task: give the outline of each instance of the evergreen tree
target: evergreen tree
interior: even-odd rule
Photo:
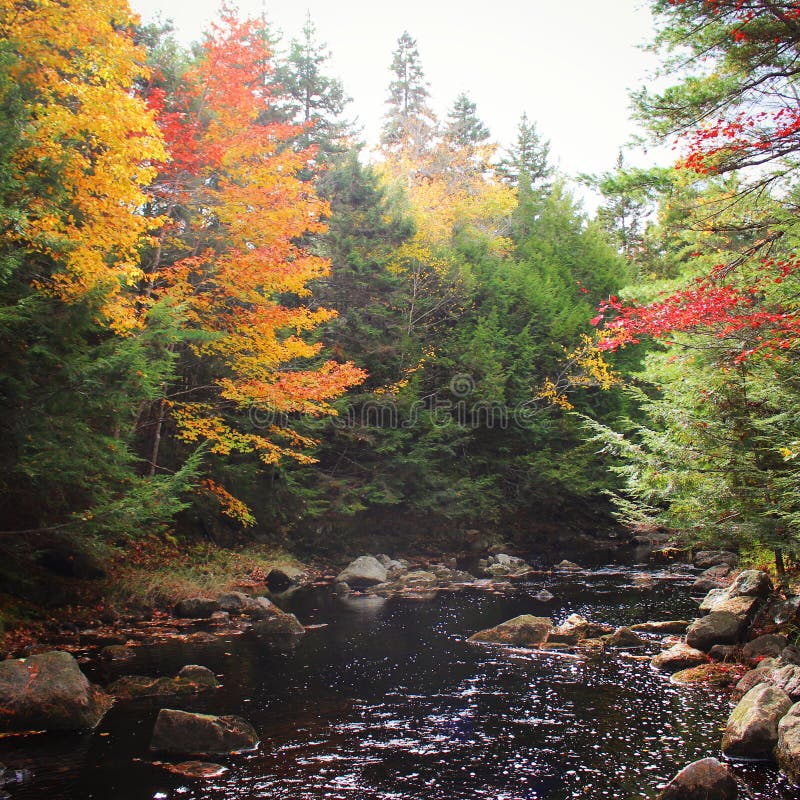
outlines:
[[[389,86],[388,110],[386,116],[380,143],[387,149],[408,149],[414,153],[421,153],[426,150],[435,131],[437,123],[435,115],[428,105],[429,93],[421,64],[416,42],[406,30],[399,38],[390,68],[394,77]]]
[[[457,147],[464,147],[469,146],[474,147],[485,144],[490,135],[489,131],[477,115],[476,103],[471,102],[466,94],[462,93],[458,96],[449,114],[444,133],[445,140]]]
[[[301,147],[312,145],[318,146],[318,161],[327,162],[333,154],[345,152],[350,125],[341,119],[344,109],[351,100],[346,94],[341,81],[326,74],[330,55],[326,45],[318,40],[316,27],[308,14],[302,33],[302,39],[292,39],[288,56],[277,64],[273,78],[278,96],[278,105],[289,121],[303,125],[304,129],[299,139]]]
[[[534,122],[530,122],[526,113],[523,113],[518,126],[518,132],[516,141],[498,166],[498,173],[511,185],[544,194],[548,193],[554,169],[549,162],[550,142],[542,139],[538,133]]]

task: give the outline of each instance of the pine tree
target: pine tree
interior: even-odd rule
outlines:
[[[448,116],[448,120],[444,133],[444,138],[455,146],[463,147],[470,146],[474,147],[485,144],[490,135],[489,131],[477,115],[476,104],[471,101],[465,93],[461,93],[457,98]]]
[[[318,161],[327,162],[332,154],[345,152],[350,124],[340,118],[351,99],[346,94],[341,81],[326,74],[330,55],[326,44],[317,40],[317,30],[309,14],[302,32],[302,38],[292,40],[287,58],[276,66],[273,79],[278,99],[277,106],[285,114],[288,121],[305,126],[298,143],[304,148],[315,144],[318,148]]]
[[[428,105],[429,93],[422,68],[416,42],[406,30],[399,38],[390,69],[394,76],[389,88],[388,110],[381,139],[382,146],[389,149],[408,149],[417,154],[426,150],[435,131],[437,123],[435,115]]]
[[[531,190],[544,195],[549,191],[553,174],[553,169],[549,161],[550,143],[540,137],[534,122],[530,122],[526,113],[523,113],[518,126],[517,140],[500,163],[498,171],[505,181],[514,186]]]

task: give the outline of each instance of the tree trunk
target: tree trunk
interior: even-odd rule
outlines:
[[[153,477],[156,473],[161,438],[163,425],[165,418],[166,399],[161,399],[159,406],[158,417],[155,430],[153,445],[150,462],[149,473],[149,477]]]
[[[779,548],[774,549],[775,564],[779,587],[786,597],[789,597],[791,591],[786,573],[782,550]]]

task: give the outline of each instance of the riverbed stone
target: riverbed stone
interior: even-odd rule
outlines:
[[[737,645],[726,645],[718,644],[711,647],[708,654],[711,659],[718,662],[734,662],[738,660],[740,649]]]
[[[638,623],[630,626],[631,630],[635,632],[660,634],[664,635],[669,634],[684,634],[690,623],[688,620],[668,620],[666,621],[650,621],[642,623]]]
[[[253,631],[257,634],[264,636],[295,637],[305,634],[305,629],[295,615],[282,611],[272,604],[265,615],[253,621]]]
[[[679,685],[704,685],[725,688],[731,687],[736,683],[738,675],[731,667],[716,663],[703,664],[676,672],[671,675],[670,682]]]
[[[175,607],[175,615],[180,618],[195,619],[205,619],[210,618],[213,613],[221,609],[218,602],[215,598],[201,597],[185,598],[178,602]]]
[[[542,589],[534,596],[537,601],[546,603],[551,601],[555,599],[554,595],[546,589]]]
[[[778,740],[778,723],[793,704],[786,692],[768,684],[759,684],[745,694],[732,712],[728,720],[722,742],[722,751],[725,756],[731,758],[758,759],[770,759]]]
[[[120,677],[109,685],[106,690],[111,695],[119,699],[128,700],[150,697],[164,697],[189,695],[211,689],[218,688],[220,684],[212,671],[206,667],[198,665],[185,665],[175,677],[154,677],[132,675]]]
[[[468,642],[504,644],[526,646],[535,646],[547,641],[550,632],[553,626],[551,619],[530,615],[521,615],[496,626],[477,632],[468,638]]]
[[[0,728],[15,730],[41,730],[66,731],[92,729],[98,724],[113,701],[110,697],[88,681],[71,653],[60,651],[51,651],[21,659],[10,659],[0,662]]]
[[[704,577],[700,576],[690,585],[690,593],[693,595],[698,595],[719,589],[724,589],[725,585],[722,580]]]
[[[730,551],[717,550],[715,551],[699,551],[695,554],[694,561],[694,566],[700,569],[705,569],[722,564],[726,564],[732,567],[736,567],[739,559],[737,554]]]
[[[259,740],[258,734],[249,722],[237,716],[218,716],[188,712],[175,709],[161,709],[157,718],[150,743],[150,750],[155,751],[188,754],[227,754],[243,750],[251,750],[258,746]]]
[[[727,590],[729,597],[736,597],[743,596],[763,598],[768,597],[774,590],[771,579],[767,573],[757,570],[747,570],[740,573],[734,580]]]
[[[737,800],[738,796],[737,784],[731,769],[725,764],[714,758],[705,758],[692,763],[681,770],[662,791],[658,796],[658,800]]]
[[[774,754],[779,766],[794,784],[800,784],[800,702],[793,705],[781,719],[778,725],[778,739]]]
[[[725,600],[727,596],[725,588],[720,587],[710,589],[700,604],[699,609],[701,613],[709,613],[714,610],[717,605]]]
[[[353,560],[336,578],[336,582],[344,582],[353,588],[363,588],[386,582],[388,576],[386,569],[375,557],[365,555]]]
[[[615,629],[613,632],[602,637],[603,642],[610,646],[621,648],[634,648],[646,646],[648,642],[633,631],[628,627],[621,626]]]
[[[303,580],[305,576],[304,572],[301,568],[289,565],[273,567],[266,575],[265,582],[270,591],[277,592],[284,591],[292,586],[299,585]]]
[[[583,567],[574,562],[565,559],[555,565],[555,569],[562,571],[572,572],[583,571]]]
[[[702,664],[707,663],[708,659],[705,653],[684,643],[680,642],[653,657],[650,663],[653,668],[664,672],[672,673]]]
[[[174,774],[180,775],[182,777],[198,780],[208,780],[220,777],[230,770],[226,767],[216,763],[192,760],[175,764],[154,762],[159,766]]]
[[[686,641],[689,646],[706,652],[715,644],[733,644],[739,640],[746,624],[742,618],[728,611],[714,611],[709,614],[694,621],[689,627],[686,634]]]
[[[778,657],[782,652],[788,643],[785,636],[773,634],[765,634],[754,639],[746,643],[742,648],[742,657],[746,660],[750,661],[765,657]]]
[[[782,651],[780,655],[780,661],[785,664],[791,664],[800,665],[800,649],[795,645],[787,645]]]

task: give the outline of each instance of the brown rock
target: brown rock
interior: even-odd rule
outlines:
[[[244,719],[234,716],[217,716],[193,713],[172,709],[161,709],[157,718],[150,745],[150,750],[167,752],[193,754],[226,754],[243,750],[251,750],[258,746],[258,736],[254,728]]]
[[[759,684],[747,692],[732,712],[728,720],[722,742],[722,753],[730,758],[759,759],[769,759],[778,741],[778,723],[793,704],[787,693],[768,684]]]
[[[631,626],[632,631],[645,633],[668,634],[684,634],[690,623],[686,620],[670,620],[668,621],[650,621],[642,623],[638,623]]]
[[[708,651],[714,644],[732,644],[738,642],[746,624],[744,619],[728,611],[712,611],[711,613],[694,621],[687,630],[686,641],[688,645],[699,650]]]
[[[707,663],[708,659],[704,653],[684,643],[678,643],[672,647],[656,655],[650,662],[652,667],[661,671],[672,673],[702,664]]]
[[[736,800],[738,793],[736,781],[729,767],[715,758],[707,758],[692,763],[679,772],[658,796],[658,800]]]
[[[782,718],[778,725],[778,740],[775,752],[775,757],[780,767],[788,776],[793,783],[800,784],[800,703],[795,703]]]
[[[552,627],[551,619],[529,615],[521,615],[494,627],[480,631],[469,637],[468,642],[507,644],[512,645],[533,646],[546,642]]]

